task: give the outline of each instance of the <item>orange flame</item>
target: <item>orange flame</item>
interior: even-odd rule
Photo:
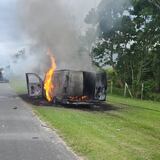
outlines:
[[[89,100],[89,97],[87,96],[70,96],[69,99],[71,101],[85,101]]]
[[[57,67],[55,59],[52,54],[50,49],[49,49],[47,54],[50,56],[51,62],[51,66],[47,73],[46,72],[44,83],[44,88],[47,100],[50,102],[53,100],[54,96],[54,89],[55,87],[53,83],[54,75],[56,68]]]

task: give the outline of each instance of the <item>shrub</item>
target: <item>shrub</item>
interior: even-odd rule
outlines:
[[[145,81],[144,84],[144,93],[148,93],[153,92],[155,91],[155,87],[156,85],[155,81],[151,80],[147,80],[149,81]]]
[[[160,94],[156,93],[152,93],[150,92],[149,94],[149,92],[145,95],[145,99],[148,100],[159,101],[160,103]]]

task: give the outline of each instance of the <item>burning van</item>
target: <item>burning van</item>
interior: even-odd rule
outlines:
[[[94,103],[107,100],[106,99],[107,81],[106,74],[104,73],[98,73],[81,71],[61,70],[57,70],[54,74],[54,78],[52,78],[52,85],[49,85],[48,92],[46,92],[47,88],[41,78],[37,75],[33,73],[26,73],[27,86],[28,90],[28,95],[31,97],[45,97],[48,101],[53,103],[68,104],[79,104]]]
[[[28,90],[28,95],[31,97],[45,97],[48,101],[53,103],[68,104],[84,104],[88,103],[89,104],[107,100],[106,99],[107,81],[106,73],[98,73],[82,71],[66,70],[56,70],[57,66],[55,60],[50,51],[48,53],[49,57],[50,55],[51,62],[51,66],[45,76],[44,81],[37,75],[33,73],[26,73],[27,86]]]

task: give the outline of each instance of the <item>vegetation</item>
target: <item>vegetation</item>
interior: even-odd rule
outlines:
[[[86,18],[86,23],[91,24],[93,27],[98,26],[97,29],[99,32],[99,38],[96,42],[94,46],[92,51],[93,61],[98,67],[106,67],[106,65],[110,65],[112,67],[116,77],[116,81],[119,85],[120,88],[124,87],[125,82],[130,86],[132,93],[135,97],[139,98],[141,93],[142,83],[145,86],[144,91],[144,95],[149,98],[148,93],[160,93],[160,28],[160,14],[159,1],[155,0],[133,0],[127,1],[123,0],[117,1],[107,0],[102,0],[97,9],[92,9],[89,13]]]
[[[144,84],[143,92],[146,99],[160,100],[160,4],[158,0],[121,0],[117,1],[109,0],[102,0],[97,8],[90,11],[86,17],[85,22],[91,26],[86,33],[87,38],[85,37],[81,37],[84,41],[85,46],[88,52],[97,32],[99,36],[98,38],[92,47],[92,58],[95,65],[106,70],[106,66],[111,66],[111,69],[107,70],[109,76],[109,80],[114,83],[113,91],[117,94],[123,95],[123,92],[125,83],[128,84],[134,97],[139,98],[141,95],[142,84]],[[93,111],[87,111],[76,109],[57,107],[34,107],[35,112],[52,127],[57,129],[57,131],[72,148],[78,154],[92,160],[104,160],[108,159],[115,160],[123,159],[130,160],[160,160],[160,154],[159,150],[160,146],[160,102],[144,101],[135,99],[123,98],[119,96],[111,95],[107,97],[107,102],[116,107],[115,109],[103,112]],[[12,82],[11,85],[16,89],[18,94],[24,93],[24,88],[20,83]]]
[[[160,155],[159,151],[160,145],[160,103],[156,102],[148,101],[144,101],[120,97],[111,95],[107,97],[107,103],[114,105],[116,109],[103,112],[91,111],[84,111],[82,110],[57,107],[38,107],[34,106],[34,111],[39,115],[41,119],[47,122],[49,126],[57,129],[57,131],[63,138],[73,149],[77,153],[81,156],[85,157],[86,159],[97,160],[97,159],[104,160],[108,159],[117,160],[121,159],[134,160],[138,159],[143,160],[149,159],[158,160],[160,159]],[[15,79],[11,81],[11,86],[16,90],[18,94],[22,94],[26,93],[23,81]]]
[[[110,159],[115,160],[123,159],[132,160],[138,160],[136,159],[144,160],[149,159],[156,160],[160,160],[160,155],[159,151],[160,145],[160,103],[156,103],[131,99],[123,98],[116,96],[108,96],[108,102],[118,107],[115,110],[103,112],[90,112],[79,110],[69,109],[56,107],[48,108],[35,108],[35,112],[52,127],[56,128],[58,133],[64,138],[67,142],[79,155],[84,156],[88,159],[97,160],[97,159],[102,160]]]
[[[20,77],[15,77],[17,76],[13,77],[10,79],[10,86],[15,90],[18,95],[28,94],[27,93],[27,88],[25,80],[26,81],[25,79],[21,79]]]

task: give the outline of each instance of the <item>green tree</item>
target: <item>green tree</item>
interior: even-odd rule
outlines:
[[[99,33],[99,40],[94,47],[92,54],[94,63],[101,68],[107,65],[111,65],[115,72],[121,81],[122,82],[126,82],[132,86],[132,90],[137,98],[140,92],[141,84],[149,80],[155,81],[157,90],[160,90],[160,70],[158,66],[160,66],[160,59],[159,55],[160,49],[160,22],[159,5],[159,1],[149,0],[132,0],[130,4],[122,0],[118,2],[112,1],[108,1],[102,0],[100,4],[96,10],[92,9],[89,13],[86,18],[86,22],[93,26],[97,26],[97,29]]]

